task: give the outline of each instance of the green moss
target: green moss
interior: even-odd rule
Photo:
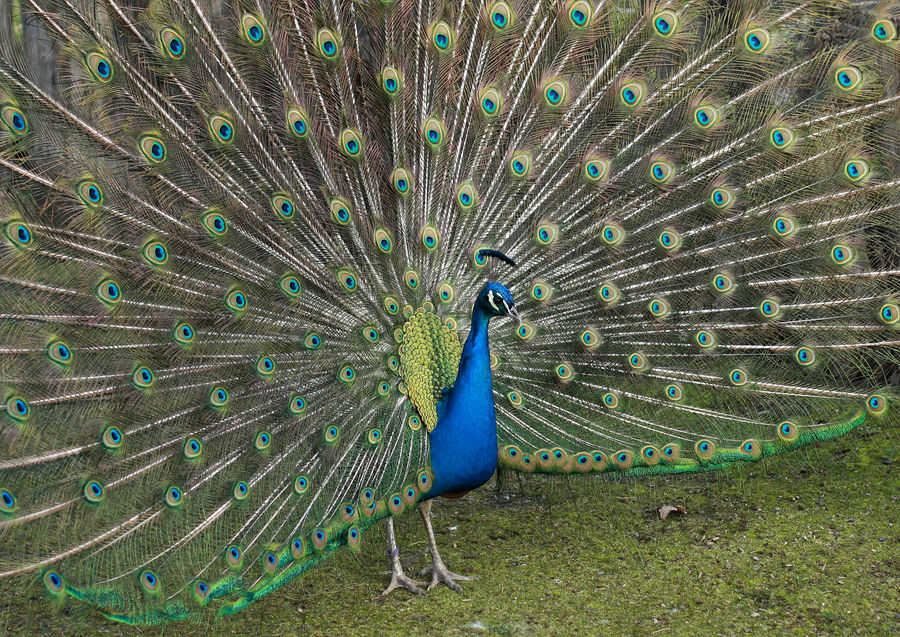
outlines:
[[[900,485],[900,427],[895,423],[867,423],[849,435],[785,455],[708,474],[610,481],[599,476],[563,478],[505,474],[499,495],[494,483],[459,500],[436,502],[434,523],[443,557],[452,570],[480,578],[464,585],[462,596],[442,586],[421,598],[399,590],[383,601],[378,595],[388,581],[383,534],[376,529],[366,534],[360,552],[339,551],[334,558],[237,615],[220,619],[208,628],[212,634],[244,635],[423,634],[652,634],[863,634],[882,635],[900,631]],[[159,629],[137,629],[116,624],[71,602],[61,609],[49,604],[35,583],[1,581],[0,632],[14,634],[196,634],[198,625],[182,622]],[[419,516],[406,514],[398,523],[398,537],[407,567],[415,570],[429,564]],[[655,512],[663,504],[685,505],[688,515],[661,521]]]

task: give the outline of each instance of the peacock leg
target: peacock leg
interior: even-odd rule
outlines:
[[[432,557],[432,566],[422,570],[421,575],[432,574],[432,580],[426,590],[430,590],[442,582],[459,594],[463,591],[456,581],[471,581],[476,578],[456,574],[450,571],[443,562],[438,552],[436,541],[430,519],[432,500],[426,500],[418,505],[419,512],[423,519],[429,543],[429,547]]]
[[[407,577],[404,572],[399,557],[399,549],[396,542],[393,521],[393,517],[388,517],[386,526],[389,549],[388,555],[390,556],[392,567],[392,578],[390,584],[381,594],[382,598],[386,596],[394,590],[398,588],[403,588],[415,594],[424,595],[425,591],[420,587],[424,586],[424,582],[417,582]]]

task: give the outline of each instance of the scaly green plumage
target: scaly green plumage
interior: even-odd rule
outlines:
[[[702,471],[768,456],[841,434],[894,408],[900,340],[900,213],[897,4],[835,0],[674,0],[307,3],[296,0],[153,0],[141,8],[118,0],[12,0],[0,9],[0,499],[0,579],[37,579],[53,600],[83,599],[117,620],[142,624],[237,611],[310,569],[339,546],[355,546],[371,524],[428,498],[433,482],[428,430],[439,428],[442,391],[453,384],[473,302],[489,278],[511,289],[524,320],[492,322],[490,362],[501,466],[520,471],[640,475]],[[481,251],[499,249],[519,263],[513,270]]]

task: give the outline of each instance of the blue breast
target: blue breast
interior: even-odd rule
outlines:
[[[436,479],[428,497],[474,489],[488,481],[496,469],[497,455],[496,417],[493,397],[487,329],[489,318],[476,306],[473,311],[471,331],[463,349],[456,382],[438,406],[438,423],[429,436],[431,465]]]

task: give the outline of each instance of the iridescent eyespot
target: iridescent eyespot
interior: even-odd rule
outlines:
[[[205,603],[210,591],[208,583],[202,580],[196,580],[192,587],[192,592],[193,596],[197,602],[202,604]]]
[[[814,350],[808,347],[798,347],[794,353],[794,359],[800,366],[807,367],[813,365],[816,361],[816,354]]]
[[[628,355],[627,360],[628,367],[633,371],[644,371],[650,367],[647,358],[642,353],[636,352]]]
[[[788,421],[784,421],[778,425],[777,432],[778,438],[783,442],[789,443],[796,441],[799,436],[799,431],[796,425],[792,422]]]
[[[105,83],[109,82],[113,76],[113,68],[109,59],[101,53],[94,51],[86,54],[84,59],[88,69],[96,80]]]
[[[271,377],[274,373],[276,369],[276,360],[271,356],[267,355],[263,355],[258,358],[255,366],[255,370],[258,375],[265,378]]]
[[[408,171],[403,168],[396,168],[391,175],[391,184],[396,193],[402,196],[408,195],[412,188],[412,180]]]
[[[595,349],[597,347],[601,344],[601,339],[597,331],[593,329],[587,329],[579,334],[579,343],[585,348],[589,350]]]
[[[742,386],[747,384],[749,380],[748,374],[745,369],[740,368],[736,368],[729,372],[728,379],[731,384],[735,386]]]
[[[137,366],[131,375],[132,383],[136,388],[144,390],[150,388],[153,384],[155,380],[155,376],[152,370],[145,366]]]
[[[394,340],[397,344],[401,344],[403,340],[403,331],[401,327],[396,327],[393,331],[393,336]],[[402,387],[401,392],[402,394]]]
[[[197,437],[189,437],[185,439],[182,448],[182,453],[186,459],[191,460],[198,458],[202,452],[202,443]]]
[[[241,19],[242,32],[247,41],[254,46],[259,46],[264,42],[266,35],[266,30],[261,20],[255,16],[249,13],[243,15]]]
[[[443,53],[449,51],[453,47],[455,38],[454,33],[450,26],[445,21],[438,21],[432,25],[430,31],[431,41],[438,53]]]
[[[713,190],[709,200],[713,207],[720,210],[725,210],[731,207],[736,199],[733,191],[727,188],[720,187]]]
[[[706,439],[702,439],[696,443],[694,447],[695,453],[700,460],[710,460],[715,454],[715,445],[710,441]]]
[[[336,274],[337,281],[344,290],[348,292],[351,292],[356,290],[358,286],[357,280],[353,273],[345,269],[341,269]]]
[[[161,163],[166,159],[167,153],[166,148],[162,140],[154,135],[147,134],[142,136],[138,140],[138,147],[142,154],[152,163]]]
[[[548,246],[552,244],[557,240],[559,231],[557,224],[547,223],[541,223],[538,227],[535,233],[536,242],[540,245],[544,246]]]
[[[234,139],[234,128],[233,124],[229,119],[222,115],[213,115],[208,120],[208,127],[215,141],[225,144],[231,143]]]
[[[102,484],[96,480],[89,480],[83,485],[82,494],[85,499],[86,500],[91,503],[99,503],[105,498],[105,490]]]
[[[507,30],[513,22],[514,18],[513,10],[508,2],[504,0],[497,0],[489,6],[487,13],[490,18],[490,22],[492,26],[496,31],[501,32]]]
[[[793,130],[785,126],[779,126],[772,129],[769,134],[769,141],[772,146],[778,150],[785,150],[792,146],[796,140]]]
[[[440,236],[437,229],[432,225],[427,225],[422,229],[421,236],[422,243],[426,250],[430,252],[435,250],[438,246],[440,242]]]
[[[22,111],[13,105],[7,104],[0,107],[0,119],[3,123],[13,135],[21,135],[27,132],[29,128],[27,119]]]
[[[389,395],[390,391],[390,385],[387,381],[383,381],[383,380],[376,383],[375,389],[377,395],[381,397],[385,397]]]
[[[884,43],[896,39],[897,35],[897,30],[895,25],[890,20],[884,19],[876,21],[872,28],[871,34],[876,41]]]
[[[477,192],[472,182],[470,181],[465,181],[458,186],[456,193],[456,203],[462,211],[467,211],[471,209],[477,204],[478,198]]]
[[[20,396],[12,395],[6,401],[6,412],[9,417],[18,422],[23,422],[29,419],[31,415],[31,411],[30,406],[26,400]]]
[[[535,330],[534,326],[529,321],[525,320],[516,329],[516,335],[524,341],[530,340],[534,336]]]
[[[48,571],[41,577],[45,587],[51,594],[55,595],[63,592],[64,588],[64,582],[61,576],[54,571]]]
[[[605,282],[598,288],[597,293],[598,298],[606,305],[611,306],[618,302],[621,296],[621,294],[617,286],[611,282]]]
[[[143,570],[138,577],[138,581],[145,592],[154,594],[158,592],[161,585],[158,577],[152,570]]]
[[[388,313],[392,315],[396,315],[400,309],[398,301],[394,297],[388,296],[384,298],[383,305],[385,309]]]
[[[510,404],[515,407],[519,407],[523,404],[523,400],[521,394],[516,391],[511,391],[507,393],[507,398]]]
[[[672,401],[676,402],[681,400],[684,395],[683,388],[678,384],[673,383],[666,386],[665,390],[665,394],[666,398]]]
[[[699,330],[695,336],[695,341],[702,349],[712,349],[716,344],[716,338],[713,332],[706,330]]]
[[[758,310],[763,317],[767,319],[773,319],[781,317],[781,307],[779,301],[773,298],[767,298],[762,300],[758,306]]]
[[[20,248],[27,248],[31,246],[34,240],[34,236],[28,225],[20,221],[10,221],[4,227],[4,233],[8,239],[12,242],[15,247]]]
[[[446,282],[444,282],[439,286],[437,290],[437,294],[439,298],[442,303],[449,303],[453,300],[454,296],[454,290],[453,286]]]
[[[343,199],[339,197],[333,197],[328,205],[331,210],[331,218],[337,223],[345,227],[350,221],[350,205]]]
[[[644,98],[645,92],[644,86],[639,82],[634,81],[626,83],[621,89],[619,94],[621,101],[627,108],[634,108],[641,104]]]
[[[719,119],[719,112],[716,107],[709,105],[701,105],[694,110],[693,118],[694,124],[703,129],[709,129],[715,126]]]
[[[232,289],[225,297],[224,301],[227,308],[233,312],[239,313],[245,310],[248,306],[248,300],[246,294],[239,289]]]
[[[215,409],[223,409],[228,405],[229,399],[229,392],[224,387],[216,386],[211,389],[208,397],[208,401],[211,407]]]
[[[843,167],[843,175],[850,181],[854,183],[859,183],[865,181],[870,175],[869,163],[861,159],[855,158],[846,161]]]
[[[309,119],[307,113],[302,109],[298,107],[292,107],[287,110],[286,119],[289,131],[295,136],[302,139],[308,135],[309,129]]]
[[[272,208],[281,219],[289,219],[293,217],[295,211],[294,204],[287,194],[283,193],[277,193],[271,196],[270,201]]]
[[[675,175],[675,169],[672,163],[665,159],[661,159],[651,163],[650,168],[650,177],[652,182],[658,185],[664,185],[669,183]]]
[[[574,378],[574,369],[571,363],[564,362],[557,364],[554,368],[554,372],[558,380],[566,384]]]
[[[335,32],[327,28],[321,28],[316,33],[315,39],[318,52],[327,59],[333,59],[338,55],[340,48],[340,42]]]
[[[277,570],[279,563],[278,555],[272,551],[268,551],[262,555],[261,561],[263,568],[268,575],[274,574]]]
[[[333,426],[326,427],[323,433],[324,440],[327,444],[331,444],[337,441],[339,437],[340,433],[339,427],[332,425]]]
[[[496,116],[501,112],[503,100],[502,95],[498,89],[494,87],[487,87],[480,92],[479,97],[479,105],[483,116],[487,118],[492,118]]]
[[[843,267],[849,265],[853,262],[855,255],[852,248],[844,244],[837,244],[832,247],[830,253],[831,259],[835,264]]]
[[[302,291],[302,287],[298,278],[294,275],[289,273],[283,276],[278,283],[280,289],[290,298],[298,298]]]
[[[249,495],[249,485],[243,481],[239,481],[234,484],[232,492],[232,497],[236,500],[240,501],[246,499]]]
[[[549,300],[552,295],[552,288],[545,281],[535,281],[530,290],[531,294],[531,297],[537,301],[542,302]]]
[[[624,240],[626,234],[624,230],[619,224],[612,222],[607,222],[601,229],[601,238],[606,245],[615,246],[620,245]]]
[[[647,309],[653,318],[658,319],[663,319],[669,316],[671,309],[670,303],[662,298],[654,298],[647,304]]]
[[[434,116],[430,116],[425,121],[423,128],[423,133],[425,140],[432,149],[437,149],[442,145],[446,137],[446,130],[444,125],[438,117]]]
[[[508,165],[512,176],[517,179],[523,179],[528,176],[531,168],[532,156],[530,152],[524,150],[515,152],[510,158]]]
[[[173,329],[171,334],[176,343],[183,345],[188,345],[195,340],[196,334],[191,324],[185,321],[178,322]]]
[[[458,328],[458,324],[456,320],[453,316],[447,316],[446,315],[444,325],[452,331],[456,331]],[[492,361],[493,364],[493,358]]]
[[[770,37],[767,31],[762,28],[754,28],[749,30],[744,34],[743,41],[745,49],[753,53],[761,53],[767,50],[770,44]]]
[[[662,460],[669,462],[676,462],[680,457],[680,446],[675,443],[670,443],[663,447],[662,452]]]
[[[417,272],[413,270],[406,270],[404,273],[404,281],[407,286],[410,290],[415,290],[419,287],[420,278]]]
[[[667,228],[660,232],[657,239],[657,245],[667,252],[675,252],[680,248],[682,240],[680,235],[675,229]]]
[[[416,487],[419,492],[423,494],[430,491],[433,483],[433,476],[431,472],[425,469],[418,471],[416,479]]]
[[[613,455],[613,460],[619,469],[624,470],[630,469],[633,465],[633,455],[631,451],[627,450],[620,450]]]
[[[147,262],[153,266],[163,266],[168,260],[169,254],[165,246],[160,241],[150,241],[143,246],[142,251],[142,255]]]
[[[862,74],[858,68],[851,66],[846,66],[835,69],[834,76],[835,85],[842,91],[851,91],[859,86],[862,80]]]
[[[583,175],[586,181],[590,183],[601,183],[606,177],[609,170],[609,161],[598,157],[588,157],[585,161],[583,167]]]
[[[241,567],[243,560],[243,553],[240,547],[236,545],[231,545],[226,548],[224,555],[227,565],[232,569],[237,569]]]
[[[159,35],[160,42],[163,50],[171,59],[179,60],[184,56],[185,50],[185,44],[183,39],[179,33],[174,29],[170,27],[165,27],[160,30]]]
[[[228,223],[224,216],[216,210],[208,210],[201,218],[201,222],[203,226],[212,237],[220,237],[226,234],[228,230]]]
[[[313,548],[318,551],[322,551],[326,547],[328,540],[328,534],[326,530],[322,528],[317,528],[313,530],[311,538],[312,540]]]
[[[887,400],[883,395],[873,394],[866,399],[866,408],[869,413],[873,415],[879,416],[886,412],[888,404]]]
[[[304,398],[299,395],[295,395],[290,399],[288,407],[291,415],[298,417],[304,414],[306,409],[306,402]]]
[[[648,445],[643,447],[640,452],[641,458],[646,465],[651,466],[657,465],[661,458],[661,455],[659,451],[656,447]]]
[[[310,485],[308,477],[304,475],[300,475],[295,478],[293,484],[293,488],[296,494],[300,495],[306,492]]]
[[[367,434],[367,440],[370,445],[375,445],[380,444],[383,438],[383,432],[377,428],[372,428]]]
[[[361,155],[363,146],[362,142],[362,138],[359,132],[354,129],[348,128],[342,131],[340,135],[339,146],[342,153],[347,156],[355,159]]]
[[[385,360],[386,366],[392,371],[396,373],[399,368],[400,363],[399,362],[399,358],[395,355],[389,355]]]
[[[172,508],[178,508],[183,502],[183,493],[181,489],[175,486],[171,486],[166,489],[164,499],[166,505]]]
[[[794,218],[788,215],[778,215],[773,221],[771,225],[772,231],[777,238],[784,239],[793,235],[797,230],[797,223]]]
[[[896,325],[900,319],[900,305],[895,301],[889,299],[880,307],[878,316],[881,322],[887,325]]]
[[[402,87],[402,76],[396,67],[389,65],[383,68],[381,74],[381,85],[385,92],[391,97],[396,96]]]
[[[729,293],[734,289],[735,285],[733,278],[728,273],[719,273],[714,275],[712,282],[712,286],[715,291],[722,294]]]
[[[0,514],[4,514],[9,515],[15,512],[17,508],[17,501],[14,495],[9,491],[5,489],[0,489]]]
[[[356,378],[356,373],[353,367],[346,365],[339,370],[337,374],[338,379],[346,383],[352,383]]]
[[[46,352],[48,357],[52,361],[63,367],[70,365],[73,359],[73,355],[69,346],[62,340],[57,339],[50,342],[47,346]]]
[[[652,17],[652,24],[655,33],[662,37],[670,37],[676,32],[678,25],[678,17],[673,11],[665,10],[657,13]]]
[[[124,435],[121,429],[115,426],[107,426],[101,434],[100,440],[102,445],[109,450],[115,450],[120,448],[124,442]]]
[[[407,423],[410,429],[414,431],[421,429],[422,424],[420,419],[417,415],[413,415],[408,418]]]
[[[543,97],[546,105],[552,108],[557,108],[565,104],[568,94],[568,84],[563,78],[555,78],[545,83],[543,90]]]
[[[272,437],[270,433],[266,431],[261,431],[257,433],[254,439],[254,448],[258,451],[263,451],[267,449],[271,445],[272,441]]]
[[[578,0],[574,2],[570,2],[567,8],[567,15],[571,25],[579,29],[587,27],[590,23],[593,15],[593,9],[592,5],[584,0]]]

